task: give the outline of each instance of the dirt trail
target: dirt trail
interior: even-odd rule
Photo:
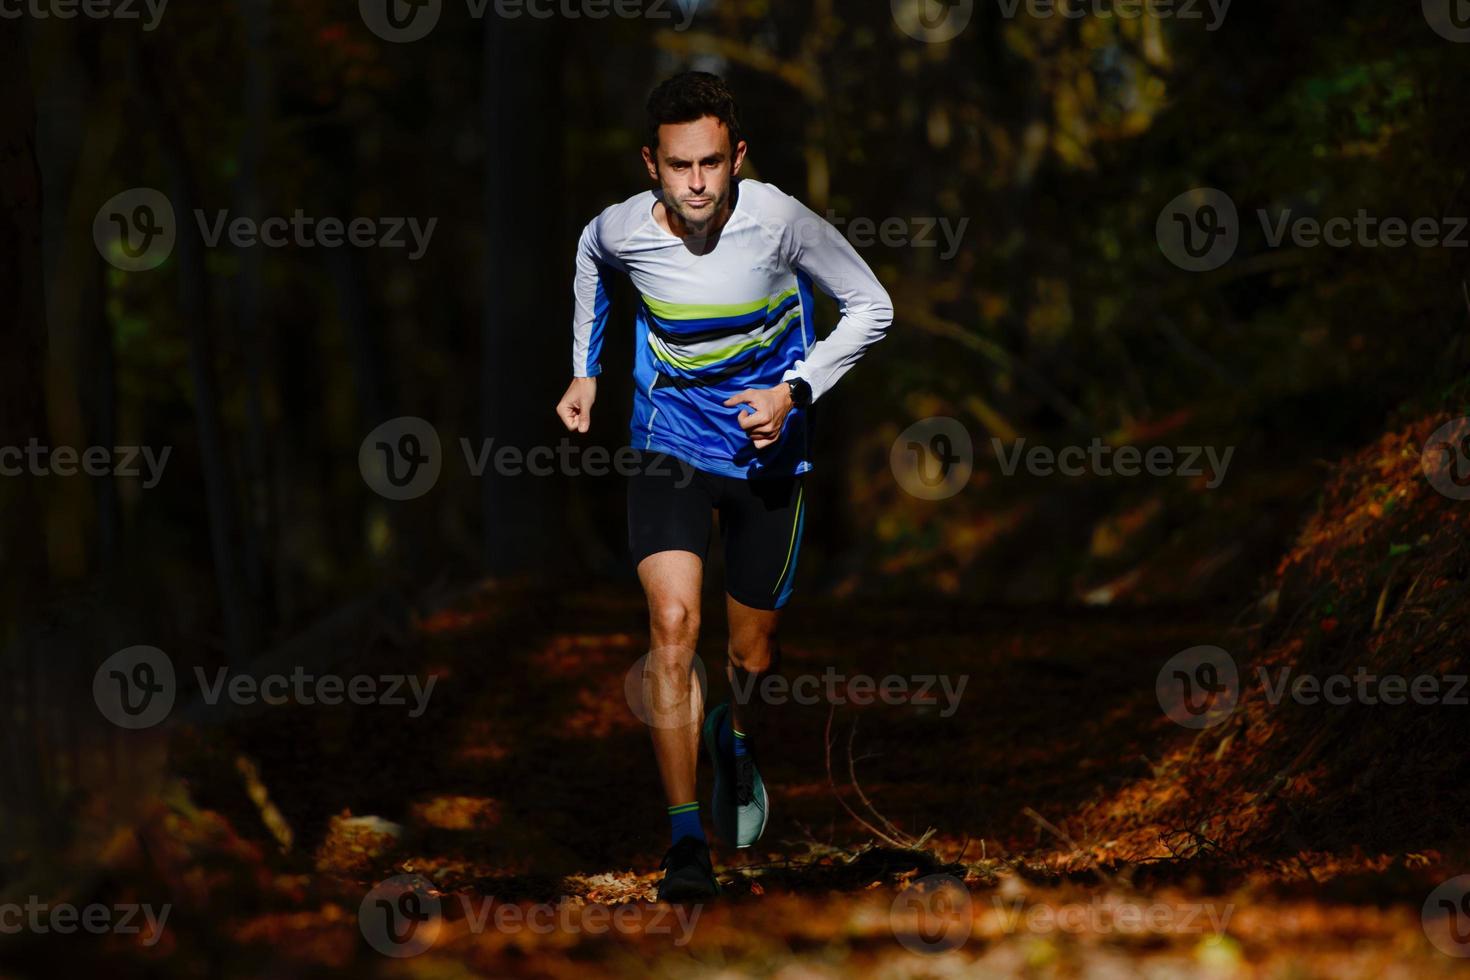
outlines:
[[[480,593],[425,620],[411,650],[384,650],[356,672],[404,671],[437,678],[430,708],[419,719],[387,706],[283,708],[174,741],[175,769],[183,778],[141,831],[115,840],[98,895],[168,895],[176,910],[155,946],[115,936],[105,943],[27,941],[6,958],[21,976],[62,955],[76,967],[159,976],[683,976],[994,975],[1059,976],[1442,976],[1463,965],[1433,948],[1420,922],[1420,908],[1444,871],[1402,855],[1322,854],[1313,863],[1204,852],[1174,860],[1166,843],[1116,862],[1107,837],[1073,819],[1087,804],[1126,795],[1180,733],[1162,714],[1153,689],[1159,665],[1185,647],[1220,641],[1234,610],[1053,611],[807,603],[792,614],[785,644],[785,677],[811,677],[817,701],[771,707],[758,743],[774,809],[766,840],[749,852],[716,851],[725,899],[681,914],[650,904],[666,828],[646,731],[623,697],[625,675],[644,648],[638,597],[610,591],[575,601],[528,593]],[[417,909],[437,910],[395,954],[425,947],[411,958],[375,952],[403,904],[391,885],[359,908],[378,883],[406,874],[434,884]],[[283,855],[237,764],[250,759],[293,842]],[[725,696],[718,608],[708,608],[702,652],[715,701]]]

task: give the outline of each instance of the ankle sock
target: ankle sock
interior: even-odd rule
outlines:
[[[738,759],[748,754],[747,736],[743,733],[732,727],[732,732],[733,740],[732,751],[734,758]]]
[[[671,843],[676,843],[685,836],[692,836],[702,841],[706,839],[700,818],[700,804],[696,801],[667,807],[671,825]]]

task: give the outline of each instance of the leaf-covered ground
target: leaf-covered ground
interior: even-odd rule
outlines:
[[[1433,419],[1386,437],[1340,468],[1293,551],[1245,607],[1094,610],[802,601],[785,634],[785,676],[815,678],[816,701],[769,707],[756,741],[774,807],[766,838],[749,852],[715,851],[725,897],[704,907],[673,909],[651,903],[666,825],[646,730],[625,697],[625,678],[645,648],[637,587],[556,593],[486,584],[422,617],[406,645],[381,644],[352,670],[436,678],[429,709],[416,718],[404,706],[280,706],[229,722],[134,739],[129,752],[158,760],[132,788],[150,803],[137,823],[122,816],[71,901],[172,903],[172,915],[158,936],[15,936],[1,949],[8,974],[198,976],[1041,976],[1449,976],[1464,965],[1433,945],[1447,921],[1420,917],[1433,889],[1462,871],[1459,715],[1444,705],[1407,711],[1270,705],[1250,679],[1258,666],[1447,673],[1463,662],[1464,514],[1422,477],[1420,451]],[[1206,644],[1233,652],[1243,681],[1229,722],[1195,732],[1167,719],[1155,688],[1161,666],[1178,652]],[[712,702],[725,697],[717,603],[709,605],[702,649]],[[398,909],[423,916],[416,933],[385,956],[379,922]],[[412,884],[420,905],[395,904]]]

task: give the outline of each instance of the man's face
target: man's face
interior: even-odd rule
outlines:
[[[665,124],[659,128],[659,142],[655,158],[647,146],[642,150],[650,176],[660,183],[665,205],[674,210],[690,231],[698,233],[726,209],[733,177],[738,174],[746,151],[746,143],[742,141],[736,145],[732,154],[729,131],[725,125],[711,115],[692,122]]]

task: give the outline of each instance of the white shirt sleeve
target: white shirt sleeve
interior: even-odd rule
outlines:
[[[807,274],[816,285],[838,302],[840,317],[832,331],[809,349],[808,354],[783,375],[783,382],[799,376],[811,386],[813,401],[822,396],[859,360],[868,347],[882,339],[893,318],[892,300],[870,268],[838,229],[790,195],[785,195],[790,202],[783,242],[793,267]]]
[[[607,247],[602,230],[608,211],[604,211],[584,228],[578,244],[574,283],[573,345],[572,368],[574,377],[592,377],[601,373],[600,357],[611,303],[609,273],[618,266],[616,258]]]

